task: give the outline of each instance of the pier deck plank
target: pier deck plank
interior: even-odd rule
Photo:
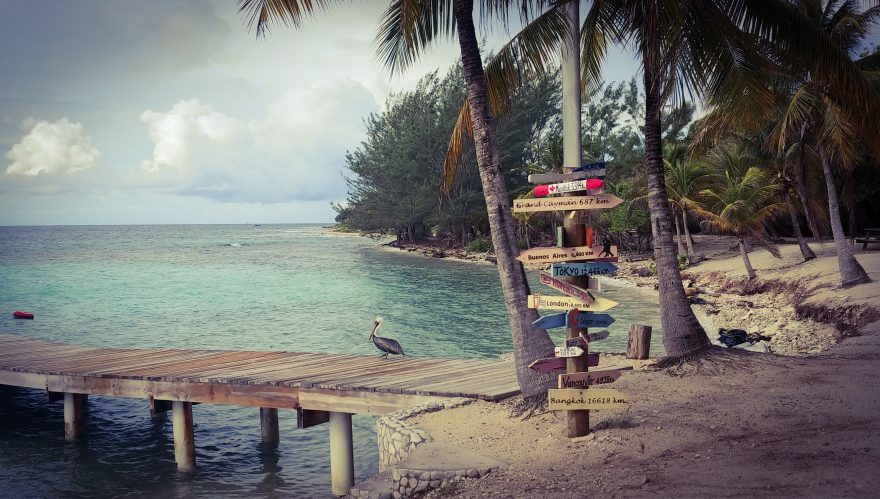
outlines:
[[[465,397],[496,401],[519,392],[513,363],[484,360],[427,358],[412,357],[382,358],[376,355],[362,355],[268,351],[234,351],[178,349],[129,349],[88,347],[52,342],[0,332],[0,384],[46,389],[51,391],[196,402],[219,403],[265,407],[298,408],[379,415],[421,403],[455,397]]]

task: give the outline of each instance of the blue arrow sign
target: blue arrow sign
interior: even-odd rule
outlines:
[[[579,263],[567,263],[553,264],[551,267],[552,277],[558,277],[596,276],[609,276],[614,274],[618,269],[614,264],[606,262],[583,262]]]
[[[593,163],[589,163],[582,166],[574,169],[573,172],[585,171],[602,169],[606,167],[606,162],[595,162]]]
[[[579,317],[578,328],[607,327],[615,321],[614,318],[607,314],[588,313],[581,313]],[[567,323],[565,327],[570,327]]]
[[[578,328],[601,327],[607,327],[616,320],[608,314],[585,312],[581,312],[579,316]],[[559,313],[558,314],[544,315],[532,323],[541,329],[548,329],[562,327],[567,327],[567,313]]]

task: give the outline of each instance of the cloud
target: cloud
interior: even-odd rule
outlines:
[[[44,121],[28,118],[21,123],[25,134],[19,142],[11,147],[6,156],[11,162],[5,172],[9,175],[35,176],[43,174],[74,174],[93,167],[100,158],[101,153],[93,144],[83,125],[78,122],[72,122],[65,117],[53,122]]]
[[[345,195],[346,187],[342,175],[345,151],[356,147],[364,135],[363,118],[379,106],[367,88],[353,81],[339,81],[310,88],[290,90],[268,105],[260,119],[244,120],[228,115],[195,98],[178,102],[166,111],[147,110],[140,117],[153,144],[152,156],[142,161],[139,168],[128,180],[136,186],[162,189],[176,194],[208,198],[223,202],[280,203],[291,201],[334,201]]]

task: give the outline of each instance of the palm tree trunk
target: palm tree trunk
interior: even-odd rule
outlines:
[[[661,139],[661,68],[659,34],[663,28],[659,22],[659,6],[649,2],[645,7],[652,10],[646,14],[647,20],[643,28],[640,50],[642,57],[645,94],[645,167],[648,184],[648,199],[653,237],[655,262],[657,271],[663,341],[669,358],[678,358],[699,354],[709,348],[710,342],[704,330],[696,318],[684,293],[672,239],[672,220],[665,184]]]
[[[684,228],[685,238],[687,245],[688,264],[691,265],[696,264],[698,260],[694,248],[693,243],[693,239],[689,231],[687,220],[687,213],[685,209],[682,209],[682,223]]]
[[[755,272],[750,262],[746,248],[745,243],[742,237],[737,237],[738,244],[745,268],[749,279],[753,279],[757,277]]]
[[[849,242],[844,233],[840,217],[838,201],[833,175],[831,169],[830,161],[824,148],[820,147],[819,150],[825,178],[829,205],[829,217],[831,225],[833,238],[836,245],[842,288],[864,283],[870,280],[864,269],[854,257]]]
[[[675,224],[675,236],[677,244],[677,250],[676,261],[681,255],[686,254],[682,238],[680,223],[674,208],[672,208],[672,214]]]
[[[816,258],[816,255],[808,245],[803,237],[795,209],[789,192],[787,188],[784,188],[784,194],[785,200],[793,227],[794,233],[799,245],[804,261],[808,261]]]
[[[555,378],[528,368],[529,364],[538,358],[552,356],[553,344],[546,331],[536,327],[531,323],[539,317],[537,311],[527,307],[528,284],[522,264],[516,260],[518,253],[515,228],[505,181],[500,168],[500,159],[493,119],[489,110],[487,87],[473,21],[473,0],[454,0],[453,7],[457,28],[467,99],[470,109],[478,167],[486,203],[491,235],[495,250],[501,286],[510,321],[517,377],[523,396],[527,398],[545,396],[547,388],[553,385]]]

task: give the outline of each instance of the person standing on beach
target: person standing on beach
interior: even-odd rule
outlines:
[[[614,256],[611,251],[611,241],[609,237],[607,237],[603,240],[603,244],[602,251],[599,255],[600,258],[604,256],[610,257]]]

